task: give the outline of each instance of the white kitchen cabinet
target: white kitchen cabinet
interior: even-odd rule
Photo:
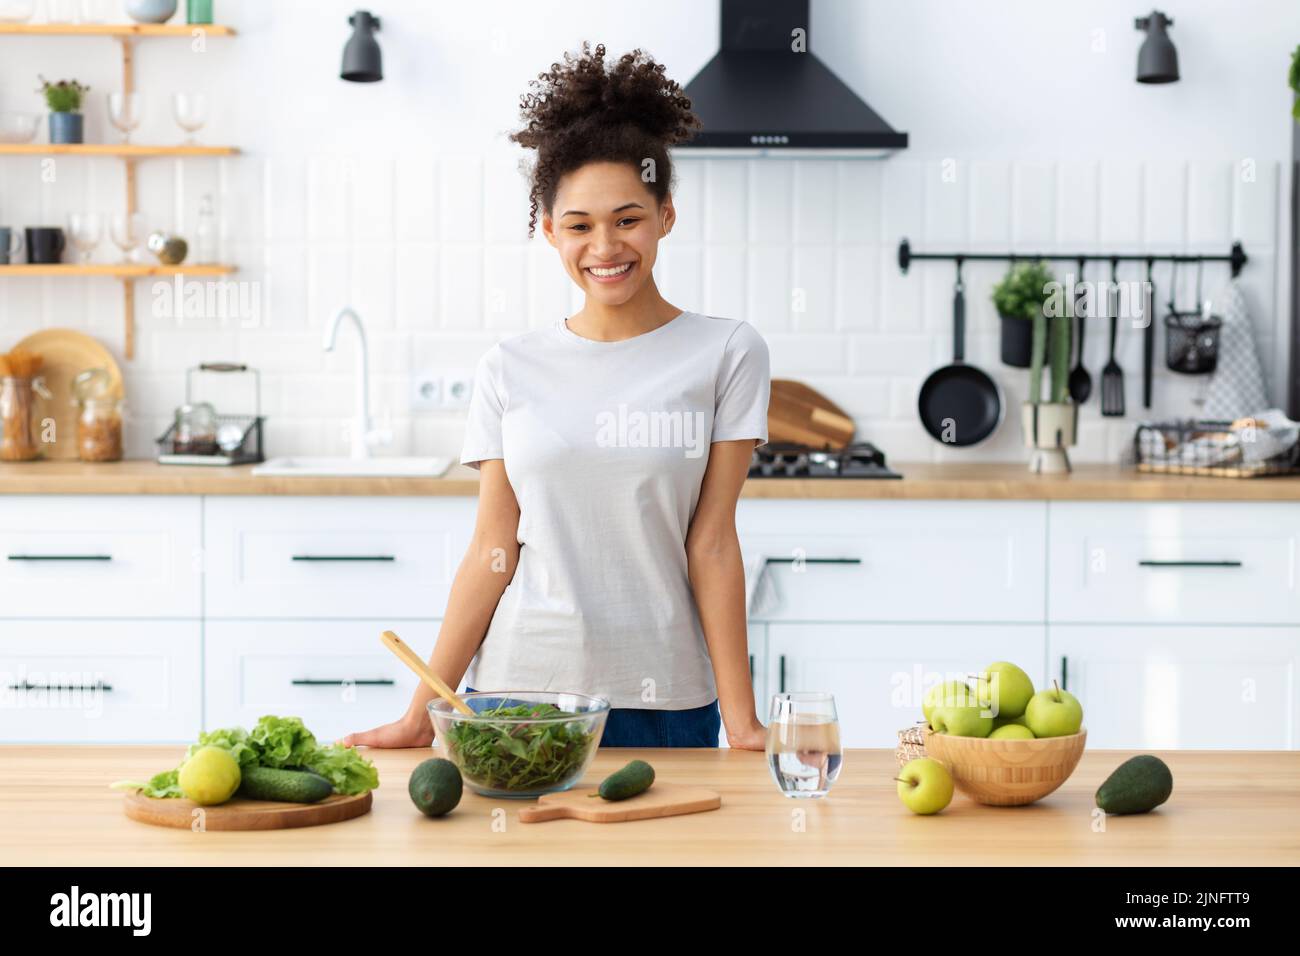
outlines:
[[[387,620],[233,620],[208,622],[205,635],[206,729],[236,725],[251,728],[262,715],[299,716],[322,742],[398,719],[406,710],[418,677],[379,641],[379,634],[393,625]],[[432,650],[440,621],[407,621],[397,633],[425,659]]]
[[[149,618],[198,617],[201,612],[201,509],[198,497],[126,496],[9,495],[0,498],[0,615],[7,617]]]
[[[1290,504],[1207,502],[1174,503],[1154,502],[1090,503],[1052,503],[1050,513],[1050,591],[1048,604],[1050,621],[1079,623],[1300,624],[1300,584],[1297,580],[1297,550],[1300,543],[1300,507]]]
[[[202,692],[199,621],[169,620],[96,621],[49,619],[45,620],[0,620],[0,742],[186,742],[194,740],[200,728]]]
[[[1300,706],[1297,702],[1297,678],[1300,674],[1300,627],[1116,626],[1051,625],[1048,640],[1050,673],[1083,703],[1089,748],[1178,749],[1295,749],[1300,738]]]
[[[210,618],[434,618],[443,615],[450,585],[472,535],[476,502],[475,498],[233,497],[206,498],[204,527],[207,558],[205,569],[206,614]]]
[[[757,616],[770,621],[980,622],[1042,622],[1045,611],[1046,504],[1039,502],[1000,502],[800,500],[743,499],[740,503],[737,520],[742,549],[747,555],[766,555],[775,601]]]
[[[928,687],[942,680],[961,678],[996,660],[1008,660],[1024,668],[1038,685],[1045,677],[1046,638],[1042,625],[968,625],[794,624],[772,623],[768,625],[768,684],[771,692],[819,691],[834,693],[840,720],[842,743],[845,747],[895,747],[898,731],[920,720],[922,696]]]

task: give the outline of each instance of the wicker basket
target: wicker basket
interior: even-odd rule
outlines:
[[[924,739],[925,727],[922,723],[898,731],[899,742],[895,752],[900,768],[915,759],[927,757]]]

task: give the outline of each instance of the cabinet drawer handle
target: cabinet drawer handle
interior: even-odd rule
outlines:
[[[856,565],[861,564],[861,558],[855,557],[807,557],[803,558],[776,556],[766,558],[766,563],[773,563],[792,564],[797,562],[807,564],[835,564]]]
[[[356,686],[392,686],[396,682],[391,679],[359,679],[355,680],[343,679],[292,679],[291,684],[295,686],[341,686],[350,684]]]
[[[1060,671],[1061,675],[1061,690],[1068,690],[1068,657],[1062,655]]]
[[[1165,568],[1190,567],[1217,568],[1239,568],[1243,566],[1242,561],[1236,560],[1164,560],[1142,559],[1137,563],[1142,567]]]
[[[24,691],[37,690],[56,690],[61,691],[65,690],[84,691],[113,691],[112,686],[99,681],[92,685],[72,684],[34,684],[24,679],[23,683],[9,684],[7,689]]]
[[[749,654],[749,674],[752,682],[754,678],[754,673],[755,659],[753,654]]]
[[[87,554],[83,555],[73,554],[64,555],[54,554],[23,554],[10,554],[6,557],[11,561],[111,561],[111,555],[103,554]]]
[[[779,681],[778,685],[779,693],[785,693],[786,689],[786,659],[785,655],[779,655]]]
[[[391,562],[395,561],[395,556],[391,555],[292,555],[292,561],[315,562]]]

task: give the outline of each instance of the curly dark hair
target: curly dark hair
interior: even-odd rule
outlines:
[[[667,148],[691,138],[700,124],[679,84],[665,75],[665,67],[639,48],[623,55],[607,68],[605,45],[597,44],[593,50],[586,41],[579,52],[565,54],[563,63],[553,63],[550,70],[540,74],[520,100],[523,127],[510,135],[511,140],[538,153],[531,169],[529,237],[534,234],[539,212],[552,209],[559,181],[566,174],[594,160],[627,163],[641,170],[644,160],[653,160],[655,176],[646,184],[661,203],[672,188],[672,167]]]

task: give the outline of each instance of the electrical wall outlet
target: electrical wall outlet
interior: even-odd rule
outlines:
[[[410,405],[413,412],[434,411],[464,408],[468,406],[473,387],[473,371],[462,369],[428,369],[418,371],[412,376]]]
[[[468,407],[473,388],[473,372],[469,370],[455,370],[444,375],[443,384],[443,400],[445,408],[463,408]]]
[[[443,408],[443,377],[434,370],[423,370],[415,373],[412,378],[411,389],[410,408],[412,412],[431,411]]]

